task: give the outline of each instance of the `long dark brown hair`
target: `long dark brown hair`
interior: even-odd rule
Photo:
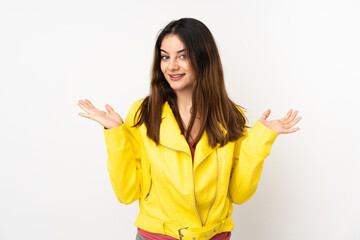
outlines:
[[[223,69],[217,47],[214,39],[210,31],[201,21],[191,18],[183,18],[171,22],[160,32],[155,45],[153,62],[151,74],[151,80],[150,95],[146,97],[135,115],[135,126],[139,126],[144,123],[147,129],[147,136],[158,144],[159,144],[161,118],[163,105],[167,100],[172,110],[183,135],[188,139],[197,114],[200,116],[201,125],[199,133],[194,143],[198,142],[204,131],[207,131],[209,145],[214,148],[218,143],[223,147],[227,142],[236,140],[241,137],[246,126],[246,118],[239,110],[241,106],[237,105],[230,100],[225,89]],[[189,55],[190,63],[195,71],[195,81],[194,90],[192,96],[192,111],[190,120],[187,130],[183,125],[178,108],[176,95],[165,78],[161,70],[160,65],[161,58],[160,49],[162,41],[167,34],[172,34],[176,35],[183,41]],[[221,127],[225,129],[228,134],[224,134]]]

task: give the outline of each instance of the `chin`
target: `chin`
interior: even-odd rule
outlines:
[[[190,90],[191,88],[190,84],[186,82],[182,81],[173,81],[169,80],[168,82],[170,86],[173,90],[178,92],[183,91]]]
[[[181,91],[184,87],[182,84],[176,83],[170,83],[170,87],[175,91]]]

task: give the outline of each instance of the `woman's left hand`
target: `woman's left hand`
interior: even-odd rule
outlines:
[[[301,129],[299,127],[293,128],[292,127],[299,122],[302,118],[300,117],[295,118],[298,112],[298,111],[293,112],[292,108],[286,115],[286,116],[280,119],[276,120],[268,121],[266,120],[267,118],[270,114],[271,110],[267,109],[262,115],[258,121],[259,121],[264,125],[270,129],[280,134],[286,134],[295,132]]]

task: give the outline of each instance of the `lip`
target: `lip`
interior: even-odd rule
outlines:
[[[185,76],[185,73],[181,74],[169,74],[169,76],[172,81],[176,81],[179,80]],[[177,75],[182,75],[178,77],[172,77]]]

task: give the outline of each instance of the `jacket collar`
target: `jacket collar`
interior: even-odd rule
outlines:
[[[181,133],[180,127],[179,127],[171,108],[168,103],[167,101],[163,106],[162,115],[162,121],[160,127],[160,141],[159,139],[160,144],[171,149],[184,152],[190,156],[191,156],[190,148],[189,147],[187,142],[185,138]]]
[[[168,148],[176,151],[180,151],[185,153],[191,157],[191,153],[190,148],[185,138],[181,133],[181,131],[170,106],[167,101],[163,106],[162,115],[162,121],[160,127],[160,144]],[[213,148],[209,145],[208,140],[208,136],[205,130],[196,146],[196,149],[194,157],[194,169],[213,151],[219,146]]]

